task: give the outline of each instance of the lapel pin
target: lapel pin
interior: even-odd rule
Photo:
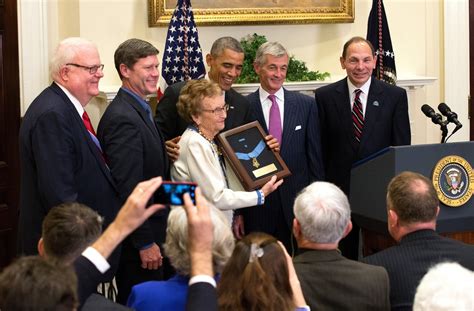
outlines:
[[[379,106],[379,102],[378,101],[374,101],[373,104],[373,106],[377,106],[378,107]]]

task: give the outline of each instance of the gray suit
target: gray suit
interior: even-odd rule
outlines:
[[[387,272],[383,268],[369,265],[348,259],[342,256],[338,250],[314,250],[302,249],[300,254],[293,259],[296,272],[300,281],[304,296],[309,306],[314,310],[390,310],[389,295],[389,281]]]

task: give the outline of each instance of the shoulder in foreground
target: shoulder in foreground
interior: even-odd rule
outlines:
[[[295,101],[301,104],[314,104],[315,102],[314,97],[309,96],[305,94],[301,93],[297,91],[290,91],[285,89],[285,101],[290,100]]]

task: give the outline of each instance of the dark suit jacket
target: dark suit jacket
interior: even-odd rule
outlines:
[[[350,174],[353,163],[389,146],[409,145],[411,141],[406,90],[393,86],[372,78],[368,96],[365,120],[360,146],[355,142],[347,78],[339,81],[316,90],[315,97],[319,110],[321,133],[326,180],[339,186],[345,193],[349,195],[350,179]]]
[[[385,267],[389,275],[391,292],[390,297],[392,308],[394,310],[411,310],[417,286],[422,278],[432,266],[438,263],[446,261],[456,262],[468,269],[474,272],[474,246],[466,244],[450,239],[442,237],[432,230],[419,230],[411,233],[402,238],[399,245],[391,247],[373,255],[367,257],[363,259],[364,262]]]
[[[119,202],[114,183],[110,174],[97,147],[92,140],[73,104],[59,86],[54,83],[46,89],[32,102],[25,115],[20,130],[21,188],[19,230],[19,252],[28,255],[37,254],[37,244],[41,234],[42,222],[50,208],[64,202],[80,202],[92,208],[105,218],[105,226],[114,219],[119,207]]]
[[[372,266],[348,259],[342,256],[338,250],[309,250],[307,249],[293,259],[296,272],[302,288],[305,299],[312,310],[390,310],[389,295],[389,281],[387,272],[381,267]]]
[[[208,283],[203,282],[199,282],[189,286],[187,299],[186,304],[186,311],[217,311],[217,294],[216,290],[213,286]]]
[[[98,310],[103,311],[131,311],[132,309],[114,302],[111,300],[99,294],[95,294],[90,295],[80,310],[83,311],[94,311]]]
[[[244,217],[244,224],[246,232],[261,231],[272,234],[276,224],[275,216],[282,211],[291,233],[293,217],[293,203],[298,192],[314,181],[324,179],[324,171],[322,163],[320,134],[318,122],[318,110],[312,98],[301,93],[284,90],[284,109],[282,141],[280,145],[280,154],[292,173],[277,190],[265,198],[264,207],[250,208],[243,209],[241,212]],[[259,89],[257,91],[247,96],[257,119],[264,130],[268,132],[259,95]]]
[[[146,112],[134,98],[124,90],[120,89],[115,98],[107,108],[99,123],[98,132],[98,137],[108,160],[112,175],[117,185],[123,203],[139,182],[158,176],[162,176],[164,180],[169,178],[169,162],[165,150],[163,138],[153,122],[149,118]],[[155,242],[164,242],[166,226],[167,211],[160,211],[155,214],[128,238],[137,249]]]
[[[155,119],[166,140],[168,140],[181,135],[189,124],[180,117],[177,111],[176,105],[177,105],[180,92],[186,82],[179,82],[166,88],[163,98],[161,98],[157,106]],[[250,122],[254,121],[253,114],[250,109],[250,106],[247,100],[232,88],[225,92],[225,102],[230,106],[225,123],[225,127],[223,131],[225,131]]]

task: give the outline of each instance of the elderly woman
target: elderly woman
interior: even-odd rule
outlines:
[[[177,106],[178,112],[183,119],[192,124],[186,130],[179,141],[180,153],[178,160],[172,165],[171,172],[172,180],[196,182],[201,188],[205,197],[219,209],[224,211],[230,221],[233,215],[230,210],[263,204],[266,196],[279,187],[283,180],[276,182],[276,175],[260,189],[252,192],[236,191],[229,189],[228,181],[223,156],[215,140],[217,134],[224,129],[227,113],[229,106],[225,104],[222,92],[218,85],[211,81],[202,79],[188,82],[181,92]]]
[[[176,270],[178,274],[166,281],[153,281],[142,283],[133,287],[129,297],[127,305],[138,311],[145,310],[185,310],[186,297],[187,295],[190,270],[190,260],[187,248],[188,241],[187,220],[185,210],[181,207],[176,207],[171,210],[168,219],[166,239],[164,247],[172,265]],[[228,222],[222,212],[211,206],[210,210],[214,236],[212,248],[213,248],[213,269],[216,274],[220,274],[223,268],[234,248],[234,239]]]

